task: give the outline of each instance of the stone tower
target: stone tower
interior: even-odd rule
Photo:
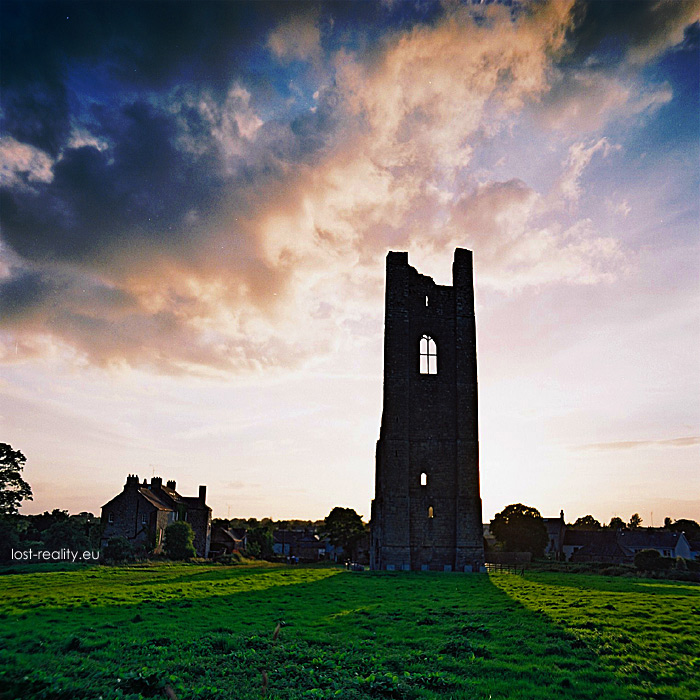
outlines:
[[[479,483],[476,350],[472,258],[471,250],[456,249],[453,266],[453,286],[441,286],[409,265],[407,252],[388,252],[386,262],[383,411],[376,451],[375,499],[372,503],[370,564],[372,569],[456,571],[479,571],[484,560]]]

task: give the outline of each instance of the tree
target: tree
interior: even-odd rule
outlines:
[[[21,500],[32,500],[32,494],[31,487],[21,478],[21,472],[27,459],[19,450],[15,450],[8,444],[0,442],[0,515],[17,514]]]
[[[575,522],[572,527],[576,529],[585,529],[589,530],[594,529],[601,529],[602,526],[600,522],[591,515],[587,515],[578,518]]]
[[[122,536],[110,538],[103,549],[102,553],[105,560],[109,562],[123,562],[135,560],[135,552],[132,543],[126,538]]]
[[[273,537],[272,532],[269,526],[258,525],[248,529],[246,535],[246,553],[250,556],[257,558],[267,558],[271,556],[273,552]]]
[[[700,524],[693,520],[683,518],[671,523],[671,518],[665,518],[665,527],[673,531],[680,532],[684,532],[694,538],[700,534]],[[667,525],[666,521],[669,521]]]
[[[628,525],[629,529],[638,529],[643,521],[641,517],[640,517],[638,513],[634,513],[630,518]]]
[[[327,537],[331,544],[336,547],[342,547],[346,557],[352,558],[356,545],[365,532],[365,525],[362,521],[361,516],[357,514],[355,510],[350,508],[334,507],[326,518],[325,518],[320,530],[322,536]]]
[[[86,536],[84,527],[74,521],[68,520],[54,522],[43,534],[43,538],[44,546],[50,550],[59,550],[64,547],[78,551],[83,551],[91,548],[91,544],[90,539]]]
[[[194,533],[190,524],[185,521],[177,521],[169,525],[165,530],[165,537],[164,550],[165,554],[169,559],[176,560],[184,560],[192,558],[196,556],[196,552],[193,545]]]
[[[546,526],[538,510],[518,503],[507,506],[504,510],[496,514],[490,525],[491,532],[498,541],[502,543],[507,551],[529,551],[536,557],[541,557],[548,542]]]
[[[614,516],[610,521],[608,528],[614,530],[619,530],[626,529],[627,527],[624,521],[618,516]]]

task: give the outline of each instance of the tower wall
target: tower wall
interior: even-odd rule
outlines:
[[[471,251],[456,249],[453,267],[453,286],[441,286],[409,266],[407,253],[388,252],[386,263],[383,414],[376,454],[375,499],[372,504],[370,560],[372,569],[419,570],[478,570],[483,563],[483,540],[479,491],[476,350]],[[433,340],[436,348],[437,373],[421,373],[420,340],[424,335]]]

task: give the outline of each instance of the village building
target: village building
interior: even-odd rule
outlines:
[[[209,556],[215,558],[224,555],[231,555],[234,551],[239,552],[245,551],[247,544],[247,531],[243,528],[228,528],[213,526],[212,531],[211,542]]]
[[[689,543],[684,533],[658,528],[644,528],[612,530],[608,529],[582,530],[568,528],[564,536],[563,551],[567,561],[576,562],[597,562],[618,564],[633,563],[635,555],[644,550],[657,550],[662,557],[671,558],[681,557],[687,559],[693,558]]]
[[[121,536],[148,551],[161,551],[164,539],[165,528],[173,522],[184,520],[190,524],[194,533],[194,547],[198,557],[207,557],[209,553],[211,532],[211,508],[206,505],[206,486],[200,485],[198,496],[186,497],[176,492],[176,481],[167,481],[164,487],[161,477],[153,477],[149,484],[145,479],[141,484],[137,475],[129,475],[122,492],[102,506],[102,522],[104,526],[102,541],[103,546],[111,538]]]
[[[564,559],[563,550],[564,537],[567,529],[564,517],[564,512],[562,509],[558,518],[543,518],[547,530],[548,542],[544,553],[547,557],[559,560]]]

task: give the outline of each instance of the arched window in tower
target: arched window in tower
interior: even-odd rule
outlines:
[[[433,506],[429,506],[428,511],[428,517],[429,519],[433,519],[434,517],[434,511]]]
[[[420,340],[419,346],[420,366],[420,374],[437,374],[437,351],[435,342],[429,335],[423,335]]]
[[[420,476],[420,485],[424,487],[427,486],[427,473],[423,472]]]

